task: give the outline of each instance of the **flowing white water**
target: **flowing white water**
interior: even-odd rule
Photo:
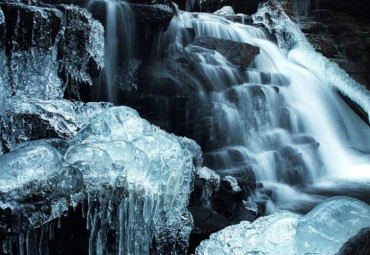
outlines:
[[[101,15],[105,18],[105,65],[104,72],[102,72],[100,79],[100,85],[104,84],[106,86],[108,102],[117,103],[116,91],[119,74],[122,70],[122,65],[129,59],[135,57],[135,49],[134,44],[136,37],[136,27],[135,18],[128,3],[124,1],[108,0],[90,0],[87,9],[93,12],[99,12],[105,10],[105,14]]]
[[[168,57],[183,50],[183,34],[180,28],[193,28],[197,36],[207,36],[252,44],[260,48],[260,53],[254,60],[249,68],[242,72],[230,63],[220,54],[191,45],[185,47],[185,52],[193,59],[206,83],[195,82],[199,93],[195,100],[202,102],[212,109],[197,109],[198,116],[210,112],[209,143],[213,144],[213,149],[205,151],[205,162],[223,175],[233,175],[241,179],[251,168],[256,175],[258,180],[277,193],[275,202],[290,208],[298,207],[296,201],[317,203],[320,197],[301,194],[302,188],[292,188],[286,185],[297,185],[306,187],[324,180],[350,178],[360,183],[362,188],[369,190],[370,176],[370,160],[368,156],[370,149],[370,129],[342,100],[332,89],[330,81],[341,79],[335,76],[328,81],[310,68],[297,63],[296,58],[290,54],[286,55],[270,38],[264,29],[232,22],[222,17],[209,14],[180,12],[162,38],[171,42],[167,49]],[[282,198],[287,199],[293,192],[292,205],[282,202]],[[333,76],[342,74],[332,73]]]

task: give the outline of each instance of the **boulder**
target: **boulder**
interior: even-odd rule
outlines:
[[[234,16],[235,14],[235,13],[232,7],[230,6],[225,6],[223,7],[219,10],[215,11],[214,14],[222,16]]]
[[[169,7],[169,6],[160,4],[154,5],[132,4],[131,5],[131,9],[135,16],[137,24],[138,23],[144,23],[148,24],[152,23],[154,24],[158,23],[163,24],[169,24],[171,20],[174,15],[174,10]]]
[[[366,228],[361,229],[356,235],[352,237],[346,242],[343,245],[337,254],[338,255],[365,255],[370,254],[370,227],[366,227]]]
[[[244,67],[248,67],[251,63],[255,57],[255,56],[259,54],[260,52],[259,48],[254,46],[247,43],[233,42],[235,41],[221,39],[210,37],[197,36],[194,40],[193,45],[217,51],[233,64],[238,65]]]

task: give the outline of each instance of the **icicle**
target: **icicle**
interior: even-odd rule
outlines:
[[[54,238],[54,230],[55,226],[54,222],[52,222],[50,223],[49,232],[49,240],[53,240]]]
[[[23,233],[20,233],[19,236],[19,255],[24,255],[24,244],[25,242]]]
[[[34,255],[38,254],[37,243],[37,239],[35,230],[32,229],[32,230],[27,231],[26,238],[26,247],[27,255]]]
[[[85,205],[86,207],[84,199],[81,203],[82,217],[83,218],[85,219],[86,217],[86,210]]]
[[[86,222],[86,229],[89,230],[92,228],[91,219],[91,208],[92,210],[91,205],[92,207],[91,203],[90,199],[91,199],[89,195],[87,195],[87,207]]]
[[[42,226],[42,227],[39,245],[39,254],[42,255],[49,255],[48,238],[47,240],[48,233],[47,229],[47,225]]]
[[[9,241],[7,236],[6,239],[2,241],[2,249],[5,254],[7,254],[9,251]]]
[[[62,220],[60,216],[58,219],[58,228],[60,229],[62,226]]]
[[[119,211],[118,209],[119,217],[119,255],[123,255],[124,253],[124,224],[125,226],[124,219],[124,210],[125,200],[122,200],[119,205]]]

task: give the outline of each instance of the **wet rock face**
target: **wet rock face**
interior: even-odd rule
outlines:
[[[343,245],[337,254],[340,255],[353,255],[351,254],[359,255],[363,255],[370,254],[370,228],[368,227],[360,230],[356,235],[351,238],[346,242]]]
[[[174,15],[174,11],[169,6],[165,5],[152,5],[154,6],[146,5],[139,5],[133,4],[132,3],[131,8],[136,18],[136,22],[139,23],[147,23],[145,24],[156,23],[166,24],[168,25]]]
[[[209,49],[218,51],[222,55],[232,63],[236,65],[239,65],[243,67],[248,67],[255,57],[255,56],[259,54],[259,48],[246,43],[240,43],[232,41],[209,37],[195,37],[193,44],[194,45]]]
[[[260,215],[258,207],[255,203],[243,200],[249,195],[249,190],[253,189],[253,184],[255,187],[255,177],[253,173],[254,181],[247,184],[242,181],[238,181],[234,178],[230,176],[221,177],[212,170],[204,166],[196,172],[194,184],[194,189],[190,196],[189,209],[193,216],[194,226],[190,236],[189,253],[192,254],[201,241],[209,237],[213,233],[233,224],[237,224],[244,220],[254,221]]]

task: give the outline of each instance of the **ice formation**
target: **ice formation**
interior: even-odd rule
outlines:
[[[281,212],[268,216],[260,218],[252,223],[245,221],[239,224],[228,227],[221,231],[211,235],[210,239],[203,241],[197,249],[195,253],[199,255],[242,254],[270,254],[279,255],[310,254],[312,253],[325,255],[332,255],[339,251],[341,245],[351,237],[357,234],[359,230],[370,225],[370,206],[358,200],[347,197],[334,197],[323,202],[317,206],[305,216],[301,216],[288,212]]]
[[[188,237],[192,228],[192,218],[186,208],[190,194],[192,178],[201,161],[200,147],[190,140],[165,133],[139,117],[137,112],[127,107],[112,107],[94,117],[78,131],[72,140],[66,141],[59,139],[47,139],[18,144],[13,151],[0,156],[1,167],[1,210],[11,210],[12,217],[18,219],[19,224],[5,220],[1,223],[7,233],[30,233],[34,227],[43,225],[63,215],[70,206],[76,207],[80,203],[87,202],[86,216],[88,229],[91,231],[89,245],[89,254],[101,254],[107,252],[118,254],[149,254],[153,239],[156,244],[155,248],[158,254],[176,250],[183,251],[187,246]],[[115,245],[107,244],[109,233],[115,233],[117,238]],[[37,196],[37,207],[26,202],[28,196]],[[6,247],[11,247],[14,238],[8,238]],[[38,243],[46,241],[41,238],[33,241]],[[26,237],[26,242],[33,242]]]
[[[51,137],[68,139],[73,137],[81,127],[85,124],[87,120],[99,114],[112,105],[109,103],[92,103],[73,102],[62,99],[47,100],[39,99],[31,99],[24,96],[20,97],[12,97],[3,101],[3,113],[0,112],[0,139],[2,146],[5,150],[11,150],[15,147],[17,143],[38,139]]]
[[[25,94],[40,99],[53,99],[62,97],[64,93],[73,98],[79,99],[79,86],[83,84],[92,85],[91,76],[98,74],[98,70],[104,66],[104,30],[102,25],[91,17],[87,11],[75,6],[60,6],[56,8],[38,7],[17,3],[0,3],[0,66],[3,71],[0,78],[0,82],[8,93],[19,95]]]
[[[340,91],[356,103],[367,113],[370,119],[370,93],[365,87],[354,80],[343,70],[335,63],[326,58],[321,54],[317,52],[309,42],[297,24],[294,23],[285,13],[279,2],[275,0],[272,1],[274,8],[267,4],[263,4],[253,16],[254,23],[262,23],[271,31],[269,32],[275,31],[280,48],[287,53],[289,59],[304,66],[319,76],[321,79]]]

